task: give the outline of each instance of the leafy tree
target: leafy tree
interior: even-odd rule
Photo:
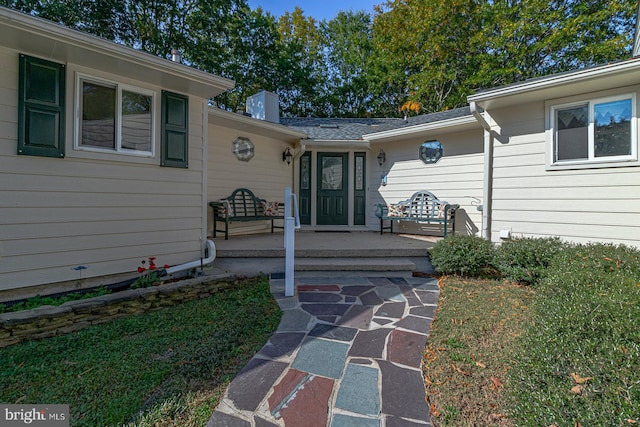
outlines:
[[[372,53],[372,40],[371,16],[367,13],[362,11],[358,12],[348,11],[350,12],[339,12],[335,18],[327,22],[323,21],[320,26],[323,34],[325,46],[325,63],[327,64],[326,101],[329,114],[342,117],[357,117],[366,115],[370,110],[371,97],[366,76],[367,72],[367,63]]]
[[[326,115],[326,108],[319,100],[318,94],[323,94],[327,71],[323,56],[323,39],[316,20],[311,17],[305,17],[302,9],[297,6],[292,13],[288,12],[279,18],[278,29],[281,47],[279,58],[278,68],[281,78],[277,92],[279,96],[283,115],[289,116]]]
[[[469,94],[480,88],[492,87],[552,73],[581,68],[626,58],[631,48],[637,2],[629,0],[437,0],[390,0],[378,7],[374,22],[374,62],[371,68],[378,83],[374,83],[375,93],[396,108],[408,100],[419,102],[423,112],[439,111],[464,105]]]

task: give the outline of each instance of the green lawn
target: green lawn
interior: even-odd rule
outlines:
[[[67,335],[44,340],[26,342],[0,350],[0,403],[31,403],[70,404],[72,426],[114,426],[130,423],[136,425],[153,425],[160,418],[160,425],[204,425],[210,415],[226,385],[235,374],[262,346],[277,327],[281,316],[281,311],[269,292],[268,278],[262,277],[240,283],[237,289],[227,290],[208,298],[95,326]]]

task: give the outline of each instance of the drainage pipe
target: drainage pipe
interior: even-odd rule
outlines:
[[[200,267],[211,263],[215,260],[216,256],[216,248],[214,242],[211,240],[207,240],[208,257],[203,259],[198,260],[170,267],[165,270],[168,275],[181,271]]]
[[[493,160],[493,148],[494,132],[489,124],[483,115],[484,111],[481,112],[475,101],[470,101],[470,110],[472,114],[484,129],[484,163],[483,186],[483,196],[484,202],[482,205],[482,225],[481,236],[491,242],[491,223],[492,201],[492,182]]]

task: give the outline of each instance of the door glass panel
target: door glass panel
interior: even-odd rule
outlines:
[[[358,155],[355,159],[355,190],[364,190],[364,157]]]
[[[310,156],[302,156],[300,160],[301,160],[301,189],[306,190],[310,189]]]
[[[342,164],[343,158],[338,156],[328,156],[322,158],[322,179],[321,188],[324,190],[342,190],[342,180],[343,166]]]

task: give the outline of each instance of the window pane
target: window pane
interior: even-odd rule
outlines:
[[[140,94],[123,90],[122,93],[122,140],[121,144],[123,149],[127,149],[141,151],[151,151],[152,101],[152,96]]]
[[[342,157],[322,157],[322,180],[321,189],[326,190],[342,190],[342,177],[343,167],[342,163],[343,159]]]
[[[82,87],[82,132],[81,145],[88,146],[107,148],[115,150],[115,121],[116,91],[115,87],[109,87],[89,82],[83,82]]]
[[[612,156],[631,155],[631,128],[632,106],[631,99],[616,101],[598,104],[594,105],[595,137],[595,142],[594,151],[596,157]]]
[[[585,105],[556,111],[556,161],[567,160],[588,159],[588,105]]]

